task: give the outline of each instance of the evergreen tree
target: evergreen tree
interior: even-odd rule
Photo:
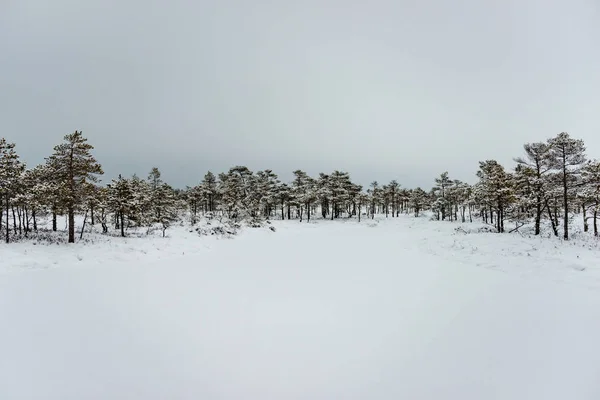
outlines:
[[[212,172],[208,171],[205,176],[201,184],[202,191],[203,197],[205,204],[205,210],[210,212],[214,212],[216,208],[216,199],[218,194],[217,185],[217,179]]]
[[[600,208],[600,161],[596,160],[586,164],[582,171],[582,180],[585,186],[583,188],[581,197],[587,202],[583,206],[584,230],[588,231],[588,218],[586,215],[587,208],[591,211],[592,215],[590,218],[593,220],[593,228],[594,236],[598,236],[598,225],[597,221]]]
[[[114,213],[117,224],[120,229],[121,236],[125,238],[125,218],[133,213],[134,209],[134,197],[130,182],[119,175],[118,179],[114,180],[109,184],[107,185],[108,191],[108,205],[110,210]]]
[[[303,219],[303,211],[306,210],[307,222],[310,222],[311,214],[311,209],[312,203],[317,199],[316,182],[302,170],[297,170],[293,172],[295,177],[292,183],[292,197],[294,198],[299,209],[300,223]]]
[[[75,213],[84,200],[88,182],[97,182],[97,175],[103,174],[101,166],[90,153],[93,148],[83,136],[81,131],[76,131],[72,134],[66,135],[63,143],[54,147],[54,153],[47,159],[53,178],[53,182],[63,189],[60,194],[60,201],[65,207],[68,214],[68,219],[69,243],[74,243],[75,239]]]
[[[415,217],[419,217],[419,213],[426,207],[427,201],[427,194],[424,190],[419,187],[413,189],[410,196],[410,206],[414,209],[414,213]]]
[[[527,194],[535,208],[535,235],[539,235],[542,215],[547,199],[547,180],[544,178],[551,169],[550,164],[550,146],[546,143],[537,142],[539,143],[528,143],[524,145],[525,157],[521,157],[514,159],[518,164],[524,168],[518,171],[519,177],[521,180],[521,187],[528,187]]]
[[[563,226],[565,240],[569,240],[569,201],[570,195],[569,191],[573,189],[577,183],[577,178],[585,161],[585,146],[582,140],[572,139],[566,132],[562,132],[554,138],[550,139],[548,143],[550,147],[549,162],[553,168],[558,170],[561,182],[564,217]]]
[[[435,184],[436,184],[434,188],[436,192],[436,208],[440,210],[442,220],[445,220],[449,203],[446,197],[447,190],[453,185],[453,181],[449,177],[448,172],[443,172],[440,177],[435,179]]]
[[[0,138],[0,199],[4,203],[4,207],[6,211],[5,234],[5,240],[7,244],[10,241],[9,212],[13,203],[19,192],[22,175],[25,170],[25,166],[20,160],[18,155],[15,150],[15,144],[6,142],[5,138]],[[0,210],[0,227],[2,220],[1,215],[2,213]]]
[[[155,208],[158,212],[158,217],[156,221],[162,226],[162,235],[164,238],[166,230],[178,219],[177,213],[178,205],[176,194],[172,187],[164,183],[156,189],[158,193],[157,199],[157,203],[154,204]]]
[[[488,160],[484,162],[480,162],[480,170],[476,173],[480,180],[480,187],[483,200],[490,208],[495,210],[496,214],[496,227],[499,233],[504,232],[504,221],[506,216],[506,212],[508,208],[514,200],[514,194],[513,177],[503,169],[505,168],[494,160]]]

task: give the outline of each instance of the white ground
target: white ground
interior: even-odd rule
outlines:
[[[171,238],[117,239],[70,246],[22,244],[0,245],[0,399],[250,399],[255,400],[318,399],[600,399],[600,247],[597,239],[583,236],[567,243],[556,240],[506,235],[454,232],[457,225],[403,217],[379,221],[318,222],[306,225],[288,221],[275,223],[278,232],[246,229],[237,239],[200,238],[181,227],[170,231]]]

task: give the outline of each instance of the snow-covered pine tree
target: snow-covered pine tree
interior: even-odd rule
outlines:
[[[447,190],[453,185],[453,181],[449,177],[448,171],[444,171],[439,177],[435,179],[435,185],[434,189],[436,193],[436,200],[435,205],[441,214],[441,220],[445,220],[448,213],[448,209],[450,205],[448,200],[446,197]]]
[[[97,175],[103,174],[101,166],[92,155],[93,146],[87,143],[87,139],[83,136],[81,131],[75,131],[74,133],[66,135],[63,143],[54,147],[54,153],[47,159],[48,165],[51,170],[52,182],[62,188],[60,195],[60,201],[65,207],[68,214],[68,230],[69,234],[68,243],[74,243],[75,239],[75,214],[85,198],[87,183],[98,181]]]
[[[494,160],[488,160],[480,163],[480,170],[476,173],[480,181],[483,198],[486,204],[496,212],[496,230],[501,233],[505,231],[504,222],[509,207],[514,201],[514,185],[512,175],[506,172],[503,166]]]
[[[400,185],[396,180],[392,180],[387,186],[389,197],[389,201],[391,205],[391,211],[392,217],[397,217],[399,213],[400,206]]]
[[[306,210],[307,222],[310,222],[310,211],[311,203],[316,199],[315,182],[309,177],[307,173],[301,170],[297,170],[293,172],[294,176],[294,179],[291,186],[292,190],[291,194],[295,201],[298,211],[300,222],[304,221],[303,220],[304,211]]]
[[[410,207],[413,207],[415,217],[419,217],[421,211],[426,208],[428,200],[428,195],[422,188],[418,187],[411,191],[410,198]]]
[[[114,214],[116,225],[119,227],[122,237],[125,237],[125,219],[131,215],[134,211],[134,197],[130,182],[126,179],[119,175],[117,179],[113,180],[110,184],[107,185],[108,191],[107,203],[110,211]]]
[[[15,144],[7,142],[5,138],[0,138],[0,198],[3,205],[0,209],[4,208],[6,211],[5,234],[5,240],[8,244],[10,240],[10,233],[9,212],[19,192],[22,176],[25,170],[25,164],[21,162],[19,157],[15,150]],[[2,221],[1,212],[0,210],[0,227]]]
[[[370,205],[371,219],[374,219],[374,216],[377,211],[377,204],[379,203],[380,199],[380,189],[379,184],[377,181],[373,181],[370,185],[370,189],[367,190],[367,194],[369,195],[370,199]]]
[[[262,214],[266,219],[270,218],[274,208],[277,203],[277,189],[280,182],[277,175],[272,170],[268,169],[266,170],[257,172],[256,177],[256,190],[260,193],[259,200],[259,206],[262,210]]]
[[[218,195],[217,184],[217,179],[215,175],[209,170],[205,175],[201,183],[202,192],[205,205],[204,206],[204,210],[211,213],[216,211],[216,204]]]
[[[562,132],[555,137],[548,140],[550,148],[549,161],[550,166],[558,171],[562,188],[563,214],[563,236],[564,240],[569,240],[569,210],[571,191],[576,187],[577,181],[577,176],[581,173],[581,169],[585,161],[585,146],[583,140],[572,139],[567,132]]]
[[[322,218],[327,218],[329,214],[330,204],[330,196],[331,198],[330,189],[330,175],[323,173],[319,173],[319,177],[316,182],[316,193],[318,200],[320,204]]]
[[[350,199],[350,191],[352,184],[348,173],[342,171],[336,170],[329,176],[328,183],[328,194],[332,210],[331,219],[338,218],[346,207]]]
[[[153,193],[151,180],[143,180],[135,174],[129,179],[129,183],[133,198],[130,214],[130,219],[134,221],[138,227],[150,227],[157,216],[154,200],[157,196],[157,191]]]
[[[366,207],[368,212],[368,208],[370,200],[370,196],[366,193],[363,190],[362,186],[359,186],[359,189],[355,199],[357,206],[358,222],[362,221],[361,220],[362,211],[363,207]]]
[[[219,176],[219,181],[218,185],[221,202],[220,206],[222,212],[229,218],[235,221],[241,220],[248,217],[251,210],[248,209],[252,199],[250,197],[250,189],[253,182],[253,172],[244,166],[236,166],[231,168],[227,173],[221,173]]]
[[[157,189],[157,199],[154,205],[156,212],[157,210],[158,216],[156,222],[160,223],[162,230],[162,236],[165,237],[166,231],[174,222],[178,220],[177,210],[179,208],[176,194],[173,188],[166,183],[162,183]]]
[[[588,209],[592,215],[591,217],[592,221],[594,236],[598,236],[598,214],[600,211],[600,161],[594,160],[586,164],[582,171],[582,179],[585,185],[583,189],[582,197],[588,201]],[[586,227],[588,226],[586,212],[586,208],[584,205],[584,214],[583,212],[584,223]]]
[[[540,230],[541,220],[545,205],[547,202],[547,180],[544,178],[551,169],[549,164],[550,156],[550,147],[547,143],[538,142],[534,143],[528,143],[524,145],[525,157],[519,157],[514,160],[525,169],[518,170],[520,183],[529,187],[528,193],[535,208],[535,235],[540,235]]]
[[[287,183],[281,183],[276,187],[275,200],[280,208],[281,220],[285,220],[285,211],[286,207],[289,203],[291,195],[291,189]]]

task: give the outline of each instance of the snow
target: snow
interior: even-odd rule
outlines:
[[[276,232],[265,229],[246,229],[233,239],[201,237],[181,226],[167,231],[170,237],[126,238],[93,237],[93,241],[72,246],[37,244],[26,242],[0,246],[0,399],[527,399],[600,399],[600,246],[597,239],[581,234],[571,242],[509,234],[478,233],[479,224],[459,225],[403,216],[397,218],[357,221],[275,222]]]

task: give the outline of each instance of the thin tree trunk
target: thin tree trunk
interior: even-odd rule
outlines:
[[[73,206],[68,207],[68,242],[70,243],[74,243],[75,241],[75,218]]]
[[[568,240],[569,238],[568,221],[568,194],[567,175],[566,166],[563,170],[563,196],[564,218],[564,240]]]
[[[11,207],[12,211],[13,219],[13,224],[14,234],[17,235],[17,229],[16,215],[15,211],[14,206]]]
[[[119,212],[120,222],[121,236],[124,237],[125,237],[124,224],[124,214],[122,210]]]
[[[589,227],[586,214],[586,208],[584,203],[582,206],[582,208],[583,224],[584,228],[584,232],[588,232],[589,231]]]
[[[86,225],[87,217],[88,212],[86,210],[86,214],[85,212],[83,223],[80,234],[80,240],[82,239],[84,231],[85,225]]]
[[[27,236],[29,231],[30,231],[30,220],[28,211],[27,207],[24,207],[24,211],[25,229],[25,236]]]
[[[541,198],[538,196],[536,199],[536,205],[535,226],[535,235],[539,235],[540,233],[541,216],[543,211],[541,202]]]
[[[552,213],[548,202],[546,199],[546,206],[545,208],[547,209],[554,235],[558,237],[558,230],[555,222],[553,218]]]
[[[57,215],[55,211],[53,211],[52,228],[55,233],[57,230]]]
[[[6,235],[5,237],[6,243],[9,243],[10,228],[9,221],[9,197],[7,194],[5,199],[6,203]]]

